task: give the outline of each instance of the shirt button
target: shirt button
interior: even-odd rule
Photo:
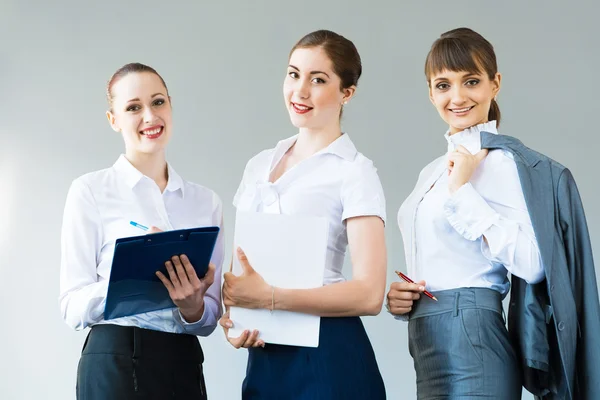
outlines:
[[[565,325],[563,321],[560,321],[558,325],[558,327],[559,331],[563,331],[565,327]]]

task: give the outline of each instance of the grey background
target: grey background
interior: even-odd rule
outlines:
[[[233,218],[232,198],[248,158],[294,133],[283,105],[282,86],[289,49],[304,34],[320,28],[333,29],[354,41],[363,57],[364,71],[355,100],[346,109],[343,123],[359,150],[375,161],[386,193],[389,222],[386,229],[389,256],[388,283],[394,281],[393,269],[405,269],[400,235],[395,220],[397,209],[411,191],[422,166],[445,151],[445,126],[428,100],[423,73],[424,58],[430,46],[442,31],[466,25],[482,33],[495,45],[504,82],[498,99],[504,116],[501,132],[521,138],[525,143],[570,167],[580,187],[597,256],[600,242],[596,155],[598,146],[597,108],[600,35],[596,32],[598,7],[593,1],[555,4],[545,1],[524,2],[488,1],[333,1],[206,1],[171,4],[162,2],[72,1],[43,2],[0,0],[0,321],[0,396],[4,399],[74,399],[76,366],[86,333],[71,331],[60,319],[58,301],[61,217],[68,186],[80,174],[110,166],[123,150],[122,140],[106,123],[105,83],[115,69],[127,62],[138,61],[154,66],[164,77],[172,94],[175,131],[168,155],[171,163],[187,179],[212,188],[224,199],[228,255],[231,249]],[[364,318],[391,399],[415,399],[415,377],[407,346],[407,327],[383,312],[379,316]],[[206,356],[205,369],[210,399],[238,399],[245,370],[246,352],[232,349],[219,328],[211,337],[201,339]]]

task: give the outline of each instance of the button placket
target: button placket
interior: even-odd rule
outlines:
[[[154,183],[153,187],[151,191],[151,196],[154,204],[154,208],[157,213],[162,224],[164,229],[173,229],[169,219],[165,204],[164,193],[161,193],[159,187]]]

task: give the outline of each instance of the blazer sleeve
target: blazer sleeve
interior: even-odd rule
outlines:
[[[578,398],[585,399],[600,399],[600,347],[600,306],[596,276],[591,243],[582,202],[574,178],[569,170],[565,168],[558,181],[557,194],[559,215],[568,267],[571,286],[576,305],[579,328],[577,347],[575,376],[577,380]]]

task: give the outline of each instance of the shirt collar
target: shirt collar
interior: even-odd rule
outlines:
[[[474,154],[481,150],[481,137],[480,133],[483,131],[498,135],[498,133],[495,120],[477,125],[451,135],[448,130],[444,136],[448,144],[448,152],[454,151],[458,145],[462,145],[473,154]]]
[[[329,146],[322,150],[323,153],[327,153],[334,154],[348,161],[353,161],[357,154],[357,150],[355,146],[347,133],[343,133],[340,137],[330,144]]]
[[[184,198],[184,187],[183,180],[181,177],[174,169],[169,163],[167,163],[168,173],[168,180],[167,185],[165,190],[172,192],[179,190],[181,191],[181,197]]]
[[[344,133],[325,148],[314,154],[334,154],[346,160],[351,161],[356,157],[357,150],[347,133]],[[298,134],[289,138],[279,141],[275,148],[273,160],[279,160],[290,148],[296,141],[298,137]]]
[[[113,167],[123,179],[128,187],[132,189],[144,178],[149,179],[133,166],[126,157],[122,154],[115,163]],[[169,163],[167,163],[168,173],[168,182],[165,191],[174,192],[181,189],[182,198],[184,195],[184,191],[183,180],[172,167]]]

